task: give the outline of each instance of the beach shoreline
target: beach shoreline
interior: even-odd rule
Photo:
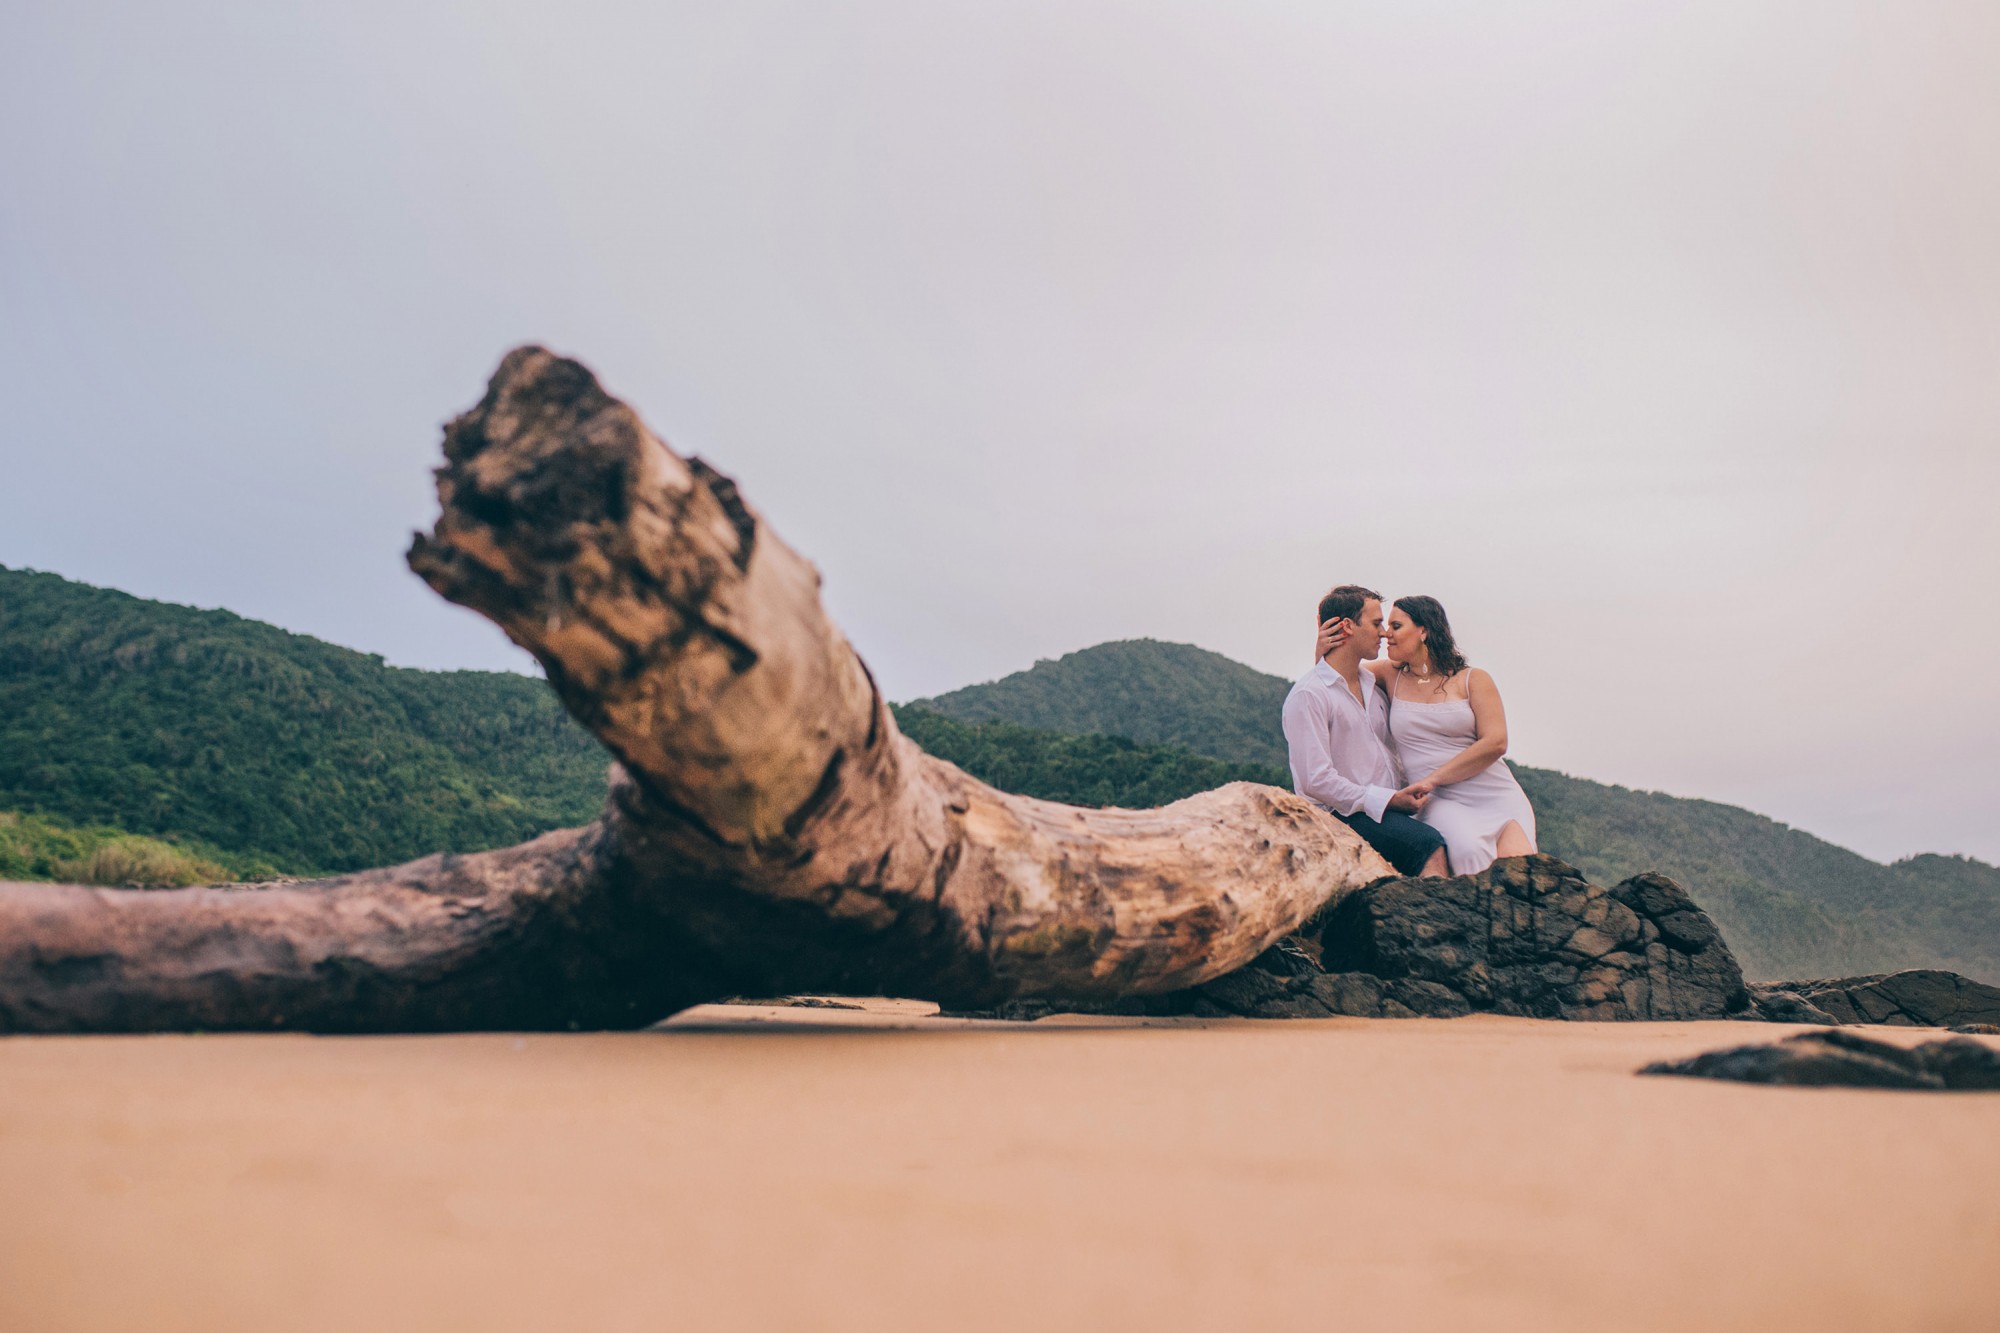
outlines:
[[[1643,1063],[1787,1035],[1794,1028],[1733,1022],[1596,1024],[1509,1019],[1267,1021],[1058,1017],[1031,1024],[940,1018],[916,1002],[844,1001],[864,1008],[703,1006],[646,1032],[368,1037],[237,1035],[0,1038],[0,1326],[11,1329],[1052,1328],[1344,1327],[1973,1329],[2000,1326],[2000,1096],[1746,1086],[1634,1074]],[[1935,1031],[1870,1027],[1869,1035],[1910,1044]]]

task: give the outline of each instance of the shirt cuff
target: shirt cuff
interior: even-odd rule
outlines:
[[[1391,799],[1395,794],[1395,789],[1378,786],[1369,786],[1364,789],[1362,806],[1365,813],[1376,822],[1380,823]]]

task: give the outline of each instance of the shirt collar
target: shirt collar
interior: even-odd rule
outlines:
[[[1346,680],[1322,659],[1314,665],[1313,674],[1322,684],[1343,693],[1349,700],[1365,708],[1373,696],[1373,688],[1377,682],[1365,665],[1360,668],[1363,694],[1361,700],[1356,700]]]

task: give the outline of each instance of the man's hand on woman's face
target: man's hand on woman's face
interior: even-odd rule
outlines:
[[[1320,660],[1340,647],[1350,637],[1354,623],[1344,618],[1337,617],[1321,623],[1318,629],[1316,644],[1315,661]]]

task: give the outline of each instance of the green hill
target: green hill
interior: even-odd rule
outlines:
[[[1141,809],[1161,805],[1238,780],[1288,786],[1288,775],[1267,765],[1222,761],[1179,746],[1144,745],[1123,737],[1095,734],[1073,735],[998,722],[966,723],[915,705],[894,707],[899,728],[926,751],[947,759],[1000,789],[1071,804]]]
[[[229,853],[174,835],[171,841],[142,837],[108,825],[77,827],[49,817],[0,810],[0,880],[51,880],[120,886],[163,887],[231,881],[280,879],[278,869],[256,858]]]
[[[2000,870],[1966,858],[1922,856],[1887,866],[1740,808],[1596,783],[1547,770],[1515,767],[1537,809],[1541,846],[1607,883],[1650,869],[1679,880],[1714,914],[1751,976],[1802,977],[1937,966],[2000,981]],[[1176,743],[1221,760],[1283,767],[1284,746],[1277,716],[1289,683],[1193,646],[1141,640],[1101,644],[987,684],[963,689],[917,704],[963,721],[1004,722],[1063,731],[1109,731],[1145,743]],[[991,756],[964,765],[978,774]]]
[[[601,747],[566,716],[543,681],[505,673],[416,671],[232,614],[153,602],[39,573],[0,567],[0,808],[151,835],[178,835],[297,874],[391,864],[438,850],[470,850],[510,843],[593,816],[602,803],[606,757]]]
[[[1542,847],[1602,879],[1617,880],[1646,867],[1681,881],[1713,915],[1753,977],[1803,977],[1890,971],[1908,967],[1942,967],[1990,981],[2000,980],[2000,870],[1966,858],[1921,856],[1887,866],[1742,808],[1589,782],[1552,771],[1516,766],[1516,772],[1537,809]]]
[[[1176,745],[1233,762],[1264,764],[1283,771],[1288,759],[1277,719],[1290,683],[1209,651],[1189,645],[1146,639],[1110,642],[1047,661],[997,681],[914,702],[919,706],[965,722],[1000,722],[1072,734],[1099,733],[1129,737],[1144,743]]]

